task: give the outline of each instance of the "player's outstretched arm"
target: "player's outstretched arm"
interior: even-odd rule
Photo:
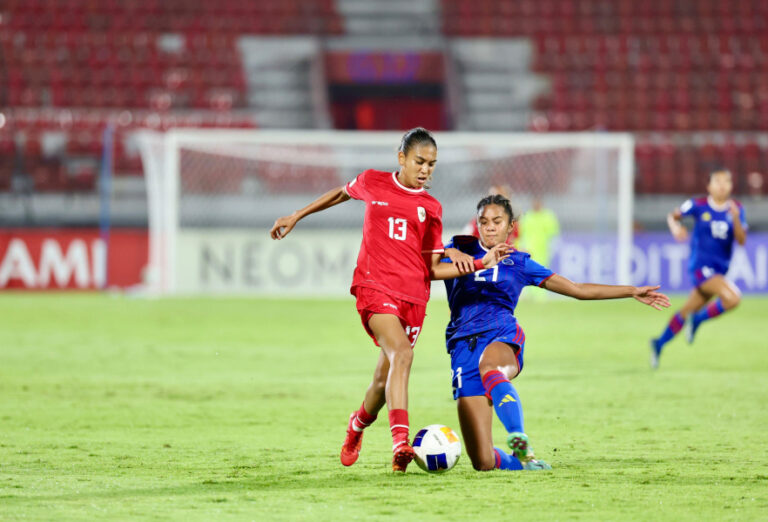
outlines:
[[[659,310],[670,307],[670,302],[668,296],[659,292],[655,292],[660,288],[659,284],[655,286],[650,286],[636,287],[633,296],[637,301]]]
[[[460,268],[453,264],[445,263],[440,262],[444,254],[431,254],[431,260],[427,260],[430,271],[430,277],[434,280],[442,280],[455,278],[466,274],[466,272],[462,272]],[[489,268],[491,268],[509,256],[510,246],[505,243],[500,243],[488,251],[482,259],[473,260],[472,272]]]
[[[682,216],[679,209],[667,214],[667,223],[670,231],[673,236],[676,240],[681,242],[686,241],[688,237],[688,233],[686,228],[682,224],[680,220]]]
[[[562,276],[555,274],[541,285],[548,290],[582,300],[596,300],[626,298],[632,297],[640,302],[659,310],[670,306],[669,298],[665,294],[658,292],[659,286],[646,286],[640,287],[616,285],[607,285],[588,283],[575,283]]]
[[[324,210],[350,199],[350,197],[345,191],[343,185],[327,192],[305,207],[292,213],[291,215],[278,218],[274,224],[270,231],[270,236],[274,239],[279,240],[286,236],[294,227],[298,221],[310,214]]]

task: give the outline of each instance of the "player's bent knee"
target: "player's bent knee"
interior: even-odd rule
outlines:
[[[481,459],[473,459],[472,462],[473,469],[477,471],[488,471],[492,470],[496,468],[495,464],[495,458],[489,459]]]
[[[495,365],[487,364],[489,365],[482,364],[478,367],[481,378],[485,378],[486,374],[491,371],[502,371],[507,379],[511,380],[518,375],[518,369],[516,361],[514,361],[503,366],[499,365]]]
[[[722,300],[724,308],[730,310],[737,307],[739,304],[741,299],[739,295],[733,294],[734,295],[724,296]]]
[[[405,367],[410,368],[413,360],[413,351],[409,345],[407,347],[394,350],[390,357],[390,366],[399,367]]]
[[[495,450],[488,452],[479,451],[479,448],[467,448],[467,454],[470,459],[473,469],[477,471],[486,471],[496,469],[496,459]]]
[[[375,375],[370,387],[373,390],[377,392],[382,392],[386,389],[387,378],[388,374],[378,375]]]
[[[496,469],[495,466],[495,462],[490,464],[489,463],[475,464],[473,462],[473,468],[477,471],[490,471]]]
[[[478,369],[482,380],[483,379],[484,379],[487,373],[491,371],[495,371],[500,369],[499,368],[498,366],[490,365],[480,365]]]

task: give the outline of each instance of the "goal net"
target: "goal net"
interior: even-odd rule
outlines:
[[[323,295],[347,293],[359,246],[364,209],[361,202],[350,201],[304,219],[284,241],[272,241],[267,234],[276,218],[301,208],[326,191],[344,184],[366,169],[397,170],[396,150],[402,134],[390,132],[199,130],[184,129],[160,133],[144,131],[137,135],[146,177],[149,205],[150,241],[149,288],[158,294],[252,293],[274,295]],[[633,175],[633,138],[625,134],[562,134],[466,133],[435,133],[439,156],[430,191],[443,205],[444,241],[457,233],[473,218],[477,202],[494,186],[505,186],[516,212],[530,211],[533,199],[538,199],[559,218],[560,236],[553,246],[552,268],[568,277],[608,283],[629,283],[631,271]],[[574,242],[595,245],[587,251],[567,249]]]

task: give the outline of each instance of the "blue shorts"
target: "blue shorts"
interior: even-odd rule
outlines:
[[[479,361],[486,347],[492,343],[499,341],[512,345],[515,351],[519,369],[522,372],[525,336],[523,331],[516,322],[502,328],[479,333],[475,335],[458,339],[452,339],[448,344],[448,350],[451,357],[453,396],[455,400],[461,397],[480,396],[486,395],[479,369]]]
[[[725,275],[728,270],[728,266],[721,263],[703,263],[695,265],[688,271],[691,278],[692,285],[697,288],[709,279],[716,275]]]

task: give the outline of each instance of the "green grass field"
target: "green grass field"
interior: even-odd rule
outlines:
[[[413,465],[405,476],[392,476],[390,469],[390,438],[385,414],[367,433],[359,462],[348,470],[337,462],[349,412],[360,404],[378,355],[360,326],[352,301],[222,299],[153,301],[86,294],[9,294],[0,295],[0,520],[136,519],[231,520],[325,520],[366,519],[471,520],[755,520],[768,518],[768,356],[765,328],[768,299],[746,299],[739,310],[702,327],[693,348],[680,337],[669,345],[657,372],[647,369],[647,338],[658,333],[670,315],[630,302],[579,303],[574,301],[522,302],[518,313],[527,335],[525,372],[515,381],[524,404],[527,431],[538,456],[553,464],[553,472],[474,472],[465,456],[449,474],[429,476]],[[435,300],[420,338],[410,385],[412,428],[440,422],[458,428],[442,334],[448,306]],[[496,442],[504,442],[503,427],[495,420]]]

